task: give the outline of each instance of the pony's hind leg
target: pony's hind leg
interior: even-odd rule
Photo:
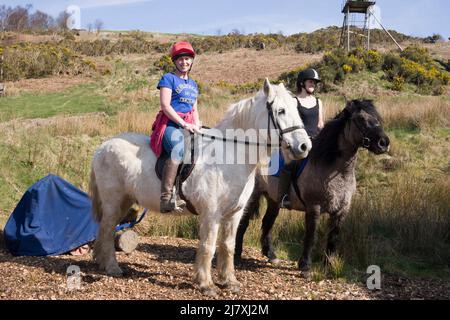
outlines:
[[[231,217],[221,222],[219,241],[217,260],[217,264],[219,273],[219,283],[232,291],[236,293],[240,291],[240,282],[235,278],[234,259],[234,254],[236,234],[243,211],[244,210],[240,210]]]
[[[94,260],[98,263],[101,270],[105,270],[108,275],[113,276],[122,276],[123,273],[117,262],[114,242],[115,228],[122,217],[122,210],[123,206],[120,202],[112,201],[108,203],[102,202],[103,212],[103,216],[101,221],[97,239],[96,239],[94,247]]]
[[[199,284],[201,292],[207,295],[212,296],[217,296],[217,287],[214,285],[211,274],[211,270],[212,260],[215,252],[217,236],[219,227],[219,222],[217,218],[207,214],[203,214],[200,218],[199,238],[200,238],[199,246],[197,250],[195,266],[194,268],[195,272],[194,280]]]
[[[250,214],[244,213],[240,221],[236,235],[235,246],[235,250],[234,257],[235,263],[238,263],[241,259],[242,257],[243,243],[245,233],[249,225],[250,218]]]
[[[245,207],[241,218],[239,224],[237,231],[234,258],[236,264],[241,260],[243,247],[243,242],[245,233],[249,225],[249,221],[255,217],[258,217],[259,213],[259,201],[261,194],[258,189],[256,183],[251,196],[247,203]]]

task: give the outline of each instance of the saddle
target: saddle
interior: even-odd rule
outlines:
[[[178,169],[177,176],[177,181],[178,179],[182,183],[189,177],[192,171],[195,166],[195,163],[188,163],[190,164],[181,163]],[[157,161],[155,165],[155,171],[157,176],[161,181],[162,177],[162,174],[164,166],[166,162],[170,157],[168,153],[165,151],[163,151]]]

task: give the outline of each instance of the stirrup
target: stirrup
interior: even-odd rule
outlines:
[[[179,213],[183,212],[183,211],[186,206],[186,202],[182,200],[177,201],[172,197],[170,200],[166,201],[161,200],[160,203],[160,213]],[[163,207],[164,205],[164,211],[163,209],[162,211]]]

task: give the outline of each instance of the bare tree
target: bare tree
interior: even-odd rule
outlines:
[[[103,28],[104,24],[101,20],[97,19],[96,19],[94,23],[95,29],[98,34]]]
[[[58,16],[56,19],[56,25],[58,29],[64,30],[68,29],[67,22],[70,16],[66,11],[62,11]]]
[[[8,18],[9,15],[12,9],[9,7],[4,6],[6,5],[0,5],[0,27],[2,31],[5,31]]]
[[[46,13],[38,10],[35,13],[30,16],[29,21],[30,28],[33,30],[47,30],[52,27],[52,26],[54,22],[52,17]]]
[[[10,10],[6,18],[6,23],[5,30],[14,31],[24,30],[28,28],[29,26],[29,11],[32,7],[33,6],[29,4],[24,7],[20,6],[16,6],[16,7]]]
[[[241,31],[240,33],[239,29],[235,28],[236,29],[232,29],[230,33],[232,35],[241,35]]]

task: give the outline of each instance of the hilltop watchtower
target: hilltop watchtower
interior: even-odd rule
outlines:
[[[367,51],[370,49],[370,35],[371,19],[373,18],[382,28],[402,52],[403,49],[385,27],[381,23],[377,17],[373,12],[373,7],[376,3],[376,1],[360,0],[344,0],[342,6],[342,13],[344,14],[344,18],[340,40],[340,46],[345,48],[350,52],[351,43],[355,45],[361,43],[361,38],[366,44]],[[364,14],[364,20],[361,19]]]
[[[370,19],[372,15],[371,6],[375,5],[376,1],[358,0],[344,0],[342,6],[342,13],[344,13],[344,18],[340,40],[340,46],[345,47],[349,52],[350,50],[351,43],[360,43],[360,39],[361,37],[365,38],[367,50],[370,48]],[[361,19],[364,14],[364,20]],[[350,40],[354,37],[354,41]]]

